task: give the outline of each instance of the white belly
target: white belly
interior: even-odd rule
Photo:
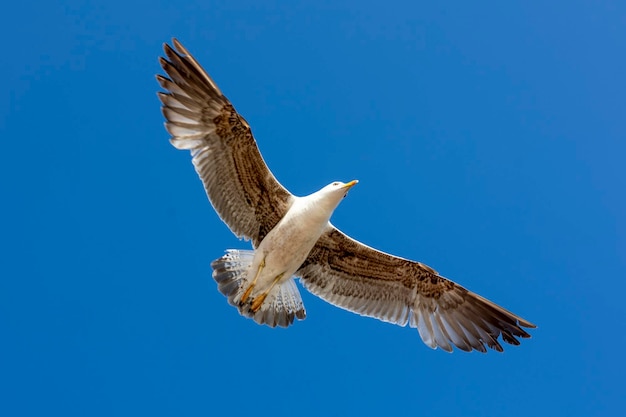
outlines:
[[[253,293],[261,293],[271,286],[278,276],[280,280],[275,284],[279,284],[289,279],[298,269],[302,264],[328,224],[330,214],[320,213],[310,209],[304,201],[296,201],[282,220],[266,236],[255,251],[255,255],[249,273],[252,279],[257,272],[260,265],[265,262],[258,279]]]

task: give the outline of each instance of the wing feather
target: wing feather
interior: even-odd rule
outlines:
[[[158,96],[162,103],[162,112],[166,120],[165,126],[171,137],[171,142],[176,148],[190,150],[194,166],[203,183],[208,198],[220,217],[237,236],[252,240],[253,246],[257,246],[268,232],[280,221],[293,202],[293,197],[274,177],[261,156],[249,126],[243,117],[238,114],[230,102],[221,92],[215,83],[193,57],[175,38],[173,48],[167,44],[163,45],[166,58],[160,57],[161,65],[167,76],[157,75],[157,81],[166,92],[159,92]]]
[[[515,345],[520,343],[518,339],[531,337],[522,327],[535,328],[533,324],[486,299],[441,276],[437,272],[423,264],[387,254],[369,247],[347,236],[330,225],[317,243],[297,273],[305,288],[331,303],[353,312],[403,326],[408,324],[417,329],[424,343],[432,348],[439,347],[446,351],[452,351],[454,346],[461,350],[486,352],[486,346],[497,351],[504,350],[498,340],[500,336],[504,342]]]

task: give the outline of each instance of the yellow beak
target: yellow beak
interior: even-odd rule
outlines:
[[[343,188],[348,188],[348,189],[352,187],[358,183],[358,180],[354,180],[352,181],[351,181],[345,184]]]

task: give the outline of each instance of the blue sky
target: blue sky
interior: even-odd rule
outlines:
[[[263,416],[427,415],[432,416],[553,415],[614,416],[626,407],[623,393],[626,250],[626,118],[626,7],[620,2],[568,2],[566,8],[537,1],[486,4],[415,2],[329,1],[303,2],[63,2],[38,2],[12,2],[4,8],[0,135],[1,247],[0,258],[0,408],[6,416],[256,415]],[[452,279],[539,325],[531,339],[500,354],[432,351],[422,343],[415,329],[397,327],[342,311],[302,291],[309,318],[285,330],[258,326],[229,307],[210,277],[210,262],[229,248],[249,248],[233,236],[212,211],[187,155],[169,145],[156,95],[161,45],[175,35],[189,48],[251,125],[264,157],[279,180],[295,194],[305,195],[334,180],[361,180],[333,215],[333,223],[359,240],[383,250],[426,263]]]

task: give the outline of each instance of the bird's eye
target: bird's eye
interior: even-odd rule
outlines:
[[[333,186],[337,186],[341,184],[338,182],[333,182],[332,184]]]

